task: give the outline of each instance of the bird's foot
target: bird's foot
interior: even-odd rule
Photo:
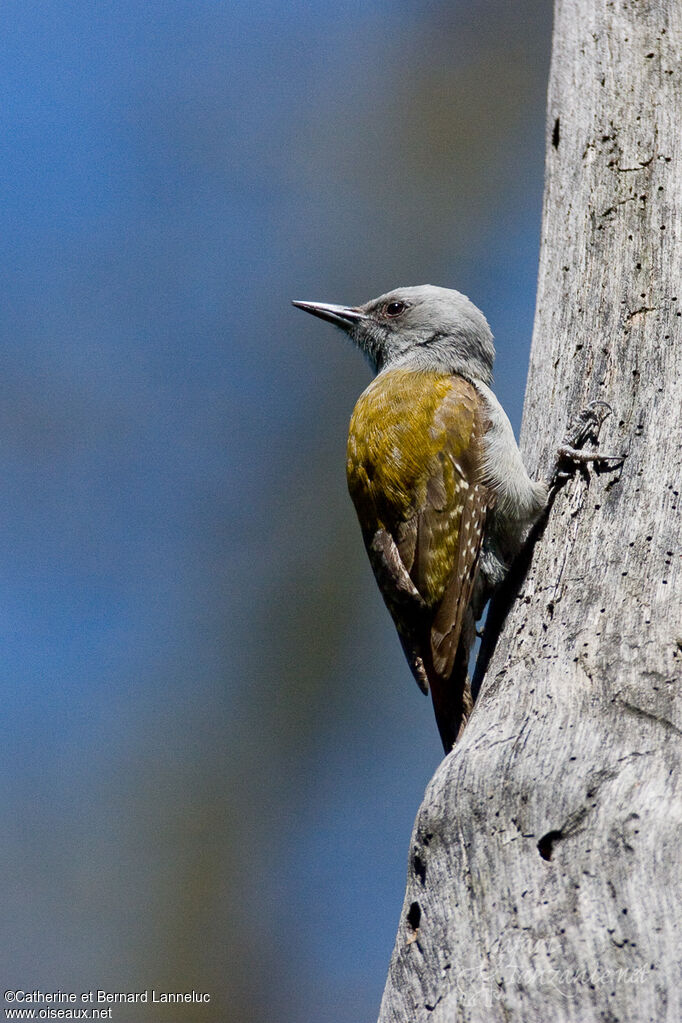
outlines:
[[[613,470],[619,467],[627,457],[626,453],[619,455],[606,455],[599,452],[587,452],[582,450],[582,446],[587,442],[597,443],[602,424],[612,412],[611,406],[606,401],[594,400],[576,416],[557,451],[557,460],[550,486],[569,478],[577,467],[584,467],[591,463],[598,469],[605,471]]]

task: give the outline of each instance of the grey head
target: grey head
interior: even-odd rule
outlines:
[[[314,302],[292,302],[295,306],[341,327],[366,355],[375,372],[398,367],[454,373],[490,384],[494,354],[493,336],[484,315],[466,296],[454,290],[428,285],[395,289],[360,306],[353,307]]]

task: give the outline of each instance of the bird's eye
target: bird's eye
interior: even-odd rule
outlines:
[[[399,301],[393,301],[388,304],[385,311],[388,316],[394,317],[400,315],[404,311],[406,307],[406,303]]]

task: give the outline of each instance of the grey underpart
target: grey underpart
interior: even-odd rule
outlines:
[[[476,381],[475,385],[481,397],[489,422],[489,426],[484,439],[483,480],[494,496],[494,506],[489,513],[479,563],[479,574],[472,602],[474,617],[479,618],[490,595],[502,582],[511,563],[521,549],[531,527],[541,514],[547,503],[548,489],[544,483],[535,481],[529,477],[516,442],[510,422],[494,393],[481,381]]]

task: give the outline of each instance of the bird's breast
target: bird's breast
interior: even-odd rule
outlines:
[[[349,489],[363,530],[371,533],[382,527],[392,532],[400,523],[409,520],[426,503],[428,486],[438,460],[465,452],[469,444],[474,424],[475,405],[472,386],[462,379],[435,372],[395,369],[381,373],[358,399],[351,418],[348,442],[347,475]],[[462,401],[456,392],[463,388]]]

